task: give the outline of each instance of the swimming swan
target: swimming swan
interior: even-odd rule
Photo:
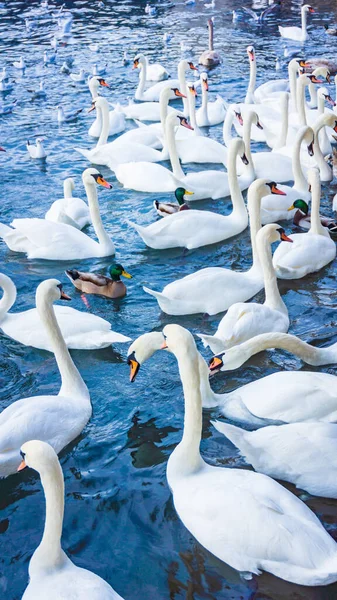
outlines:
[[[91,223],[89,207],[83,200],[72,196],[72,193],[75,188],[75,184],[73,178],[66,178],[64,181],[64,198],[54,201],[45,215],[46,220],[70,225],[78,229],[82,229]]]

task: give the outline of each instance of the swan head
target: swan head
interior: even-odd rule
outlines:
[[[250,62],[254,62],[255,60],[255,51],[254,46],[250,45],[246,49],[248,57]]]
[[[229,349],[212,357],[209,362],[209,374],[212,376],[221,371],[226,371],[238,369],[240,366],[246,362],[250,356],[250,354],[245,355],[245,353],[242,348],[243,344],[240,344]]]
[[[303,11],[301,12],[311,13],[315,13],[315,12],[314,8],[310,5],[306,4],[307,5],[303,5],[301,10]]]
[[[187,87],[189,92],[191,96],[197,97],[197,92],[195,87],[193,83],[187,82]]]
[[[82,176],[82,180],[84,185],[93,185],[96,183],[108,189],[112,189],[112,185],[106,181],[98,170],[94,168],[88,168],[83,172]]]
[[[324,77],[329,85],[331,82],[331,76],[330,72],[328,68],[324,66],[320,66],[322,67],[317,67],[317,68],[313,70],[312,75],[316,76],[315,77],[319,76]]]
[[[46,442],[38,440],[32,440],[25,443],[21,446],[20,453],[22,461],[17,470],[20,471],[27,467],[29,467],[35,470],[41,474],[49,472],[51,465],[58,464],[58,458],[54,449]]]
[[[49,279],[40,283],[36,291],[36,304],[38,305],[40,300],[47,300],[47,302],[53,303],[61,299],[69,301],[72,299],[63,291],[62,283],[56,279]]]
[[[209,91],[208,80],[208,76],[206,72],[202,72],[200,76],[201,81],[202,85],[202,89],[207,92]]]
[[[235,156],[240,156],[241,160],[242,160],[243,164],[248,165],[249,163],[248,159],[245,152],[245,145],[244,141],[240,138],[233,138],[230,143],[229,148],[229,152]]]
[[[151,332],[142,335],[133,342],[129,348],[127,358],[127,363],[130,367],[130,382],[134,382],[141,366],[148,359],[158,350],[160,350],[164,342],[164,337],[162,332]]]
[[[143,67],[146,63],[146,59],[144,55],[143,54],[139,54],[137,55],[136,55],[133,61],[133,67],[131,68],[135,69]]]
[[[160,349],[166,349],[173,353],[177,358],[182,355],[186,356],[186,354],[193,353],[197,352],[196,344],[192,335],[188,330],[181,326],[176,324],[172,324],[164,326],[163,333],[164,341]]]
[[[276,223],[271,223],[273,224],[268,224],[261,228],[256,235],[257,242],[262,241],[265,239],[271,244],[275,242],[283,241],[292,243],[294,241],[286,235],[285,230]]]
[[[188,129],[193,130],[193,128],[188,122],[186,118],[175,113],[170,113],[166,118],[166,126],[168,126],[168,128],[173,128],[176,126],[180,126],[180,125],[187,128]]]
[[[326,87],[322,87],[318,89],[317,95],[322,98],[330,105],[333,107],[337,106],[336,105],[335,101],[332,98],[329,93],[328,89]]]
[[[198,68],[195,66],[194,66],[193,62],[189,61],[185,61],[187,66],[187,68],[192,69],[190,70],[198,71]]]

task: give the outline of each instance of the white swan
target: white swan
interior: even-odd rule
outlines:
[[[255,337],[229,349],[225,353],[221,354],[221,370],[225,371],[239,368],[252,356],[262,351],[269,349],[281,349],[291,353],[298,357],[306,363],[315,366],[321,366],[337,363],[337,342],[329,346],[323,347],[317,347],[305,342],[294,335],[282,333],[270,332],[255,336]]]
[[[202,105],[196,112],[196,122],[199,127],[207,127],[216,125],[221,123],[224,121],[226,114],[226,108],[224,100],[220,96],[213,102],[208,102],[208,92],[209,90],[207,73],[203,72],[200,77],[201,78],[202,94]]]
[[[73,178],[66,178],[64,181],[64,198],[54,201],[45,215],[46,220],[70,225],[78,229],[82,229],[91,223],[90,211],[88,205],[81,199],[72,196],[72,193],[75,188],[75,184]]]
[[[150,64],[148,59],[146,56],[146,80],[149,81],[157,81],[155,82],[167,80],[170,76],[169,72],[167,70],[164,66],[159,63],[152,63]]]
[[[209,369],[203,357],[198,353],[200,384],[200,389],[203,407],[210,408],[219,407],[222,414],[228,419],[248,425],[261,426],[291,422],[337,422],[337,406],[336,377],[330,374],[305,371],[284,371],[272,374],[247,384],[228,393],[216,394],[211,388],[209,381]],[[130,381],[134,381],[141,366],[152,354],[162,346],[162,334],[158,332],[151,332],[141,336],[132,343],[128,351],[128,363],[130,367]],[[238,349],[246,347],[258,338],[270,336],[288,338],[293,338],[289,334],[275,333],[261,335],[229,349],[215,357],[211,360],[211,373],[232,369],[240,365],[240,353]]]
[[[155,149],[139,143],[133,142],[131,145],[127,140],[118,138],[112,142],[107,143],[109,132],[109,106],[107,100],[102,97],[97,97],[93,102],[90,111],[96,109],[101,111],[102,119],[102,130],[96,146],[90,150],[79,148],[74,149],[90,161],[95,164],[108,166],[113,172],[119,164],[127,163],[131,161],[147,161],[152,162],[164,160],[166,158],[162,153]]]
[[[290,103],[292,108],[296,108],[296,78],[301,64],[305,64],[298,58],[293,58],[288,65],[288,79],[281,79],[269,80],[254,89],[254,102],[259,103],[271,100],[275,100],[281,93],[290,91]],[[256,61],[255,64],[250,67],[256,69]],[[254,53],[254,59],[255,57],[255,51]]]
[[[241,343],[261,333],[273,331],[288,332],[289,322],[288,310],[281,297],[278,288],[276,275],[272,263],[271,243],[282,240],[290,242],[283,229],[276,224],[269,224],[259,230],[256,236],[256,243],[259,259],[263,269],[265,296],[264,304],[242,302],[231,305],[226,314],[221,320],[214,335],[197,334],[202,340],[205,347],[209,346],[214,354]]]
[[[56,305],[54,309],[62,335],[68,348],[86,350],[95,350],[108,347],[112,344],[126,342],[131,339],[111,330],[111,325],[108,321],[88,312],[83,312],[67,306]],[[27,346],[31,346],[42,350],[53,351],[53,347],[50,341],[49,336],[40,318],[39,312],[36,308],[14,313],[8,313],[16,299],[16,287],[10,278],[0,272],[0,287],[3,291],[3,296],[0,301],[0,328],[6,335]]]
[[[97,169],[90,168],[85,170],[82,175],[82,179],[88,199],[90,214],[98,242],[92,239],[81,231],[69,225],[61,223],[56,223],[42,219],[32,218],[14,219],[10,227],[0,223],[0,236],[7,245],[9,249],[13,251],[26,253],[28,258],[42,258],[48,260],[61,260],[82,259],[94,257],[103,257],[113,255],[115,251],[114,244],[104,229],[99,210],[96,186],[98,184],[109,189],[113,186],[105,181]]]
[[[202,430],[202,409],[197,349],[190,333],[177,325],[167,325],[164,329],[165,345],[177,359],[184,392],[185,414],[182,440],[170,455],[167,466],[167,480],[172,493],[175,508],[184,525],[200,544],[215,556],[243,574],[248,579],[264,570],[291,582],[308,585],[323,585],[337,580],[337,545],[311,510],[300,500],[269,477],[247,470],[217,467],[205,463],[200,454],[200,446]]]
[[[213,267],[205,268],[165,286],[162,292],[157,292],[146,287],[142,288],[157,299],[160,307],[165,313],[173,315],[204,313],[211,315],[227,310],[233,304],[237,302],[243,302],[254,296],[263,286],[263,275],[257,252],[256,241],[256,235],[261,226],[260,217],[260,203],[263,196],[271,191],[275,193],[281,193],[277,188],[275,183],[264,180],[256,180],[248,189],[248,207],[250,218],[250,230],[253,258],[253,265],[248,271],[239,272],[219,267]]]
[[[198,70],[193,64],[193,63],[184,59],[179,62],[178,67],[178,79],[174,79],[169,81],[163,81],[156,84],[145,90],[147,71],[147,64],[144,55],[137,55],[133,62],[133,68],[140,68],[139,83],[135,95],[135,99],[143,101],[158,102],[162,89],[168,85],[172,88],[179,88],[180,92],[186,96],[186,86],[185,71],[189,69],[196,71]],[[186,105],[184,103],[184,113],[187,117],[187,102]],[[174,95],[173,93],[169,99],[174,99]]]
[[[118,103],[113,110],[109,112],[109,130],[108,135],[110,136],[115,135],[124,131],[126,127],[125,116],[121,106]],[[110,87],[107,83],[104,78],[98,76],[94,76],[89,79],[89,89],[93,100],[99,95],[98,92],[99,86]],[[101,135],[102,127],[102,116],[100,111],[96,111],[96,116],[95,120],[90,127],[88,133],[91,136],[97,138]]]
[[[63,296],[62,287],[59,281],[51,279],[43,282],[38,286],[36,294],[36,305],[42,322],[49,336],[61,378],[61,389],[57,395],[44,395],[29,397],[15,401],[0,413],[0,476],[4,477],[16,472],[20,462],[19,450],[22,444],[32,439],[38,439],[49,442],[57,453],[79,435],[90,418],[92,411],[89,393],[87,388],[72,360],[61,333],[53,308],[53,303]]]
[[[153,122],[158,125],[157,121],[162,121],[164,113],[165,117],[169,112],[177,112],[174,108],[168,105],[169,101],[173,94],[174,99],[182,98],[183,100],[187,97],[176,87],[174,87],[168,81],[159,94],[159,102],[148,102],[136,103],[131,100],[127,106],[123,106],[121,107],[127,119],[142,121]]]
[[[237,139],[232,141],[229,151],[228,170],[228,183],[234,210],[228,217],[210,211],[188,210],[177,212],[164,219],[155,222],[146,227],[127,221],[134,228],[149,247],[157,249],[163,249],[175,247],[184,247],[191,249],[218,242],[229,238],[242,232],[248,226],[248,216],[238,180],[236,170],[236,160],[239,155],[245,160],[244,149],[243,140]]]
[[[261,224],[278,222],[280,220],[292,220],[296,210],[289,210],[290,206],[296,199],[301,198],[307,201],[312,197],[309,191],[309,186],[301,165],[301,146],[304,141],[310,154],[314,153],[314,132],[310,127],[304,126],[298,130],[293,146],[292,155],[292,168],[294,183],[292,187],[285,185],[278,186],[286,195],[280,196],[269,195],[262,198],[261,207]]]
[[[29,467],[35,470],[39,473],[44,491],[46,504],[46,513],[43,536],[29,563],[29,583],[21,600],[61,600],[71,600],[77,597],[83,600],[123,600],[106,581],[94,573],[86,569],[78,567],[70,560],[61,547],[61,541],[64,513],[64,480],[62,470],[56,454],[52,447],[44,441],[32,440],[23,444],[20,451],[22,459],[19,470]]]
[[[268,476],[295,484],[297,488],[304,490],[315,496],[331,498],[337,498],[337,462],[336,458],[337,448],[337,424],[325,423],[294,423],[277,426],[268,426],[255,431],[248,431],[220,421],[212,422],[218,431],[226,436],[240,451],[247,463],[252,464],[255,470]]]
[[[171,114],[166,118],[165,140],[171,163],[172,171],[162,166],[143,162],[120,165],[115,172],[117,178],[125,187],[139,191],[158,192],[173,192],[178,187],[182,186],[193,192],[193,201],[208,198],[217,199],[229,195],[228,174],[221,171],[209,170],[189,173],[185,175],[180,165],[175,138],[175,127],[180,124],[191,129],[184,118]],[[254,178],[254,174],[251,163],[239,180],[240,190],[246,189]],[[193,144],[194,137],[189,143]]]
[[[306,4],[301,7],[301,28],[293,26],[290,27],[278,26],[279,32],[281,36],[285,38],[294,40],[295,41],[304,42],[308,39],[307,24],[307,14],[316,12],[310,5]]]
[[[311,187],[312,199],[311,222],[311,227],[307,233],[300,233],[289,235],[293,242],[291,245],[281,243],[276,250],[273,257],[273,264],[278,277],[282,279],[297,279],[303,277],[309,273],[316,272],[333,260],[336,256],[336,247],[335,242],[331,239],[327,228],[323,227],[321,224],[319,212],[320,207],[321,187],[319,173],[318,169],[314,168],[308,172],[308,180]]]

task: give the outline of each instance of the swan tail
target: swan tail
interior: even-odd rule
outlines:
[[[240,428],[221,421],[211,421],[216,430],[223,435],[232,442],[232,444],[236,446],[239,450],[243,450],[243,446],[245,445],[244,441],[244,437],[247,432]]]
[[[167,314],[171,315],[176,316],[187,314],[194,314],[201,311],[195,310],[191,310],[189,304],[185,301],[173,298],[167,297],[164,293],[155,291],[143,286],[144,291],[149,294],[155,297],[159,305],[161,310]]]
[[[144,128],[148,126],[146,125],[142,122],[134,118],[133,120],[134,122],[138,127],[139,128]]]
[[[221,339],[214,335],[198,334],[197,335],[202,341],[205,348],[209,347],[214,354],[217,354],[223,351],[224,351],[225,347],[224,343]]]
[[[14,230],[10,227],[2,223],[0,223],[0,238],[2,238],[2,239],[9,233],[13,231]]]
[[[107,340],[108,338],[111,344],[116,343],[123,343],[130,342],[131,340],[131,338],[122,334],[112,331],[110,331],[107,335]]]
[[[83,155],[83,156],[89,160],[90,160],[90,151],[88,150],[76,147],[73,149],[78,152]]]
[[[229,106],[229,103],[219,94],[216,95],[217,100],[221,101],[221,102],[224,106],[226,109],[227,110]]]
[[[142,238],[145,231],[146,228],[142,226],[132,222],[128,220],[126,220],[126,223],[137,231]]]

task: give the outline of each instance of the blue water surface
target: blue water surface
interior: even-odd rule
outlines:
[[[152,600],[295,599],[316,600],[336,598],[337,585],[313,589],[292,585],[266,574],[247,582],[201,547],[178,520],[164,474],[168,456],[181,438],[183,419],[182,391],[175,359],[166,353],[158,353],[142,368],[136,382],[130,385],[126,361],[126,344],[95,352],[71,352],[90,390],[94,416],[79,438],[60,454],[67,492],[62,546],[76,564],[91,569],[106,579],[126,600]],[[206,21],[211,16],[215,16],[215,42],[224,62],[210,76],[210,95],[220,94],[228,101],[244,99],[249,70],[245,47],[253,42],[258,60],[258,84],[273,76],[276,58],[281,58],[282,68],[276,76],[286,76],[285,42],[278,36],[277,23],[299,23],[299,1],[284,2],[261,28],[245,22],[232,23],[232,10],[242,2],[217,0],[214,9],[206,8],[200,0],[187,8],[183,2],[154,2],[158,12],[151,18],[144,13],[145,0],[106,0],[101,8],[97,2],[80,0],[65,3],[74,16],[72,43],[58,49],[57,64],[43,67],[42,56],[57,28],[48,11],[43,11],[38,2],[7,1],[0,7],[0,69],[7,64],[15,87],[4,101],[18,100],[13,114],[0,117],[0,144],[8,150],[0,156],[1,190],[0,211],[1,221],[9,224],[14,217],[42,217],[52,202],[62,196],[62,180],[69,175],[76,179],[76,194],[85,197],[80,174],[90,165],[73,147],[92,147],[95,142],[87,133],[94,116],[87,114],[91,101],[87,85],[78,85],[58,70],[67,56],[75,59],[74,70],[89,69],[94,63],[107,64],[106,78],[112,88],[101,91],[112,102],[126,103],[133,96],[139,74],[121,63],[125,49],[131,58],[139,50],[168,67],[174,77],[181,54],[180,40],[193,48],[189,55],[196,63],[207,42]],[[147,248],[125,219],[147,224],[156,218],[151,202],[168,197],[123,190],[107,167],[101,170],[114,189],[98,191],[103,222],[117,247],[116,257],[134,277],[128,283],[128,296],[118,302],[88,295],[88,307],[64,275],[64,269],[72,267],[104,272],[112,258],[72,262],[28,261],[23,255],[12,253],[0,242],[1,271],[12,277],[19,291],[14,311],[33,307],[36,287],[45,278],[58,277],[72,295],[72,306],[108,319],[115,330],[134,338],[147,331],[160,330],[166,323],[177,322],[193,331],[214,332],[221,315],[209,317],[202,315],[175,318],[162,314],[154,298],[144,293],[142,285],[161,289],[167,283],[205,266],[224,266],[244,270],[252,264],[248,231],[227,242],[187,252],[180,249],[157,251]],[[19,600],[27,584],[29,559],[41,539],[44,520],[44,497],[37,473],[27,470],[0,483],[0,599]],[[279,285],[291,317],[291,332],[323,345],[337,340],[336,303],[336,262],[320,272],[297,281],[282,281]],[[1,409],[22,397],[43,393],[58,393],[60,382],[54,356],[22,345],[0,335],[0,371]],[[259,354],[237,372],[218,375],[212,382],[217,392],[225,392],[279,369],[308,369],[296,359],[281,352]],[[310,17],[311,36],[305,48],[305,56],[336,56],[337,40],[324,34],[323,24],[336,22],[336,4],[331,0],[315,3],[316,13]],[[203,455],[210,463],[230,467],[244,465],[233,446],[211,428],[210,421],[218,413],[204,410]],[[304,496],[331,534],[336,538],[337,502]],[[26,150],[26,140],[44,136],[48,159],[44,162],[31,160]],[[67,108],[84,108],[76,122],[58,126],[55,107],[61,103]],[[331,199],[337,188],[335,181],[323,187],[322,211],[331,215]],[[195,206],[227,214],[230,210],[229,200],[200,202]],[[44,79],[47,100],[33,100],[31,91]],[[22,76],[10,65],[22,55],[28,67]],[[24,17],[37,20],[37,26],[28,34],[24,22]],[[221,125],[204,133],[221,141]],[[165,47],[162,37],[165,32],[173,33],[172,41]],[[98,42],[100,53],[93,53],[88,45]],[[187,170],[201,170],[199,165],[188,165]],[[322,370],[335,374],[334,367]]]

